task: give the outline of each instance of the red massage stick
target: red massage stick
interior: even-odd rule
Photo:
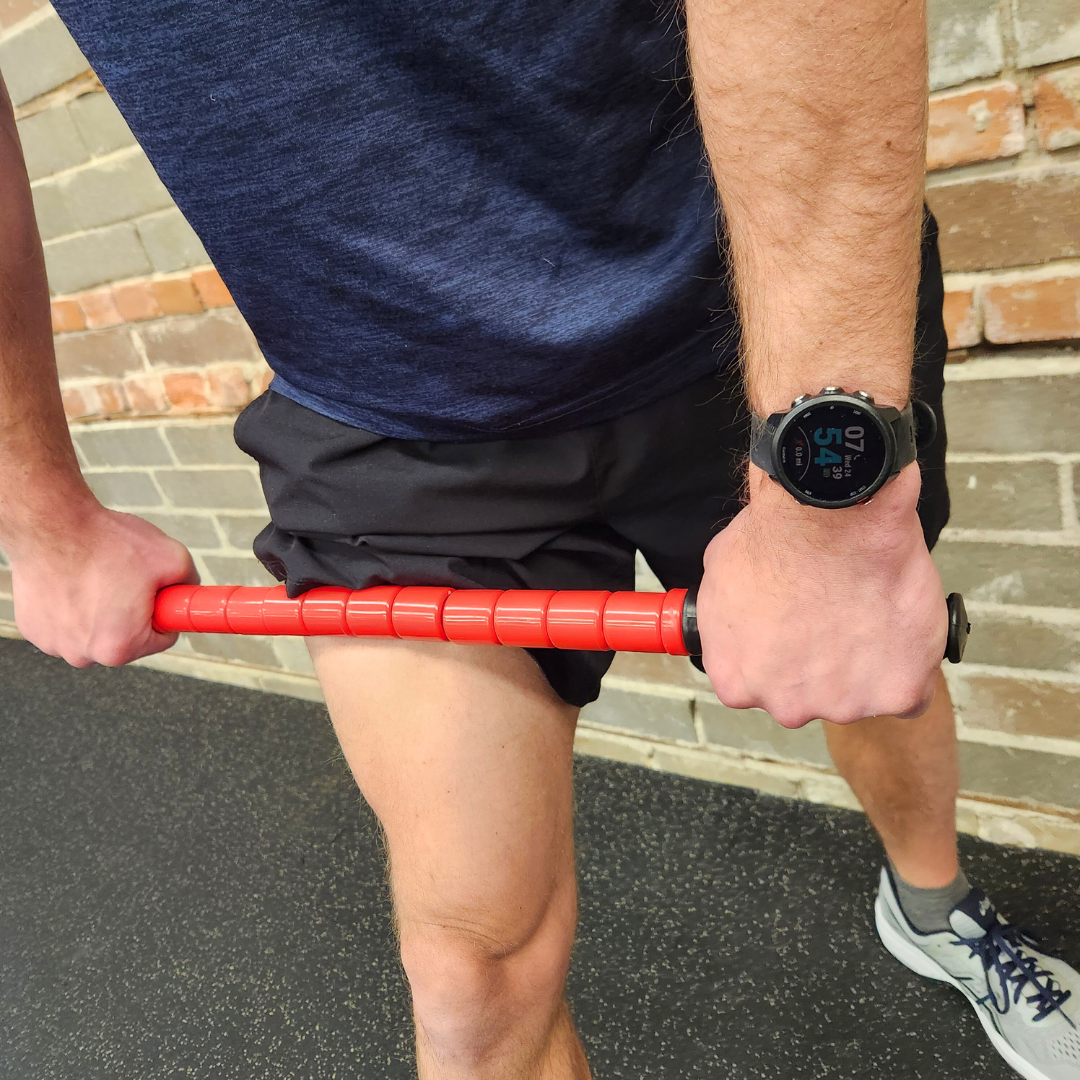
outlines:
[[[155,629],[164,632],[360,636],[376,636],[529,647],[627,651],[695,655],[700,654],[695,595],[684,588],[665,593],[584,591],[454,589],[422,586],[384,586],[355,591],[337,587],[321,587],[289,600],[284,587],[186,586],[166,587],[157,597],[153,621]],[[960,661],[970,626],[960,594],[948,596],[949,636],[946,657],[954,663]]]

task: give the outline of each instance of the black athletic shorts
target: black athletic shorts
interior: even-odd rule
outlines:
[[[740,510],[748,448],[748,416],[737,371],[728,371],[617,419],[557,435],[471,443],[397,440],[345,425],[269,391],[246,408],[236,423],[236,443],[259,462],[272,522],[255,540],[255,554],[293,597],[320,584],[360,588],[386,584],[494,588],[630,590],[635,586],[635,552],[639,549],[665,588],[696,587],[702,575],[702,555],[709,541]],[[939,421],[937,437],[919,453],[923,484],[918,508],[928,546],[933,546],[950,513],[944,468],[946,436],[941,407],[946,340],[942,319],[943,290],[935,224],[929,216],[924,244],[914,376],[914,394],[934,407]],[[529,649],[557,694],[578,707],[595,699],[613,653]]]

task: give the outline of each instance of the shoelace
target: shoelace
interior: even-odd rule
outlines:
[[[951,944],[969,947],[971,956],[978,956],[983,964],[988,994],[979,1002],[992,1001],[996,1010],[1002,1015],[1008,1012],[1011,1004],[1018,1004],[1024,987],[1031,985],[1035,992],[1025,998],[1027,1002],[1035,1006],[1035,1021],[1043,1020],[1054,1011],[1060,1011],[1074,1028],[1072,1020],[1061,1010],[1064,1003],[1072,997],[1072,991],[1061,989],[1048,971],[1038,968],[1036,959],[1023,951],[1025,946],[1036,948],[1038,941],[1021,928],[1007,924],[997,924],[980,938],[960,938]],[[1003,993],[1003,1005],[999,1004],[990,982],[991,968],[998,975]]]

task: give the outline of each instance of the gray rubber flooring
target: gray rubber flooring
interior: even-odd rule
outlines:
[[[412,1075],[406,989],[394,954],[377,829],[345,771],[323,709],[306,703],[140,670],[76,672],[21,643],[0,641],[0,1077],[6,1080],[70,1080],[406,1078]],[[907,973],[881,949],[872,928],[871,905],[879,852],[860,816],[588,759],[578,763],[581,928],[569,992],[597,1078],[790,1078],[879,1077],[939,1080],[1010,1077],[958,993]],[[1080,860],[1049,853],[1001,849],[964,839],[968,870],[1014,918],[1038,929],[1074,963],[1080,960]]]

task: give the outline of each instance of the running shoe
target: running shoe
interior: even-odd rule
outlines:
[[[969,1000],[994,1048],[1025,1080],[1080,1080],[1080,973],[1059,958],[1044,953],[1030,934],[1002,918],[982,891],[974,889],[951,911],[948,931],[923,934],[910,925],[902,911],[887,867],[882,869],[875,907],[876,926],[883,944],[893,956],[915,973],[955,986]]]

